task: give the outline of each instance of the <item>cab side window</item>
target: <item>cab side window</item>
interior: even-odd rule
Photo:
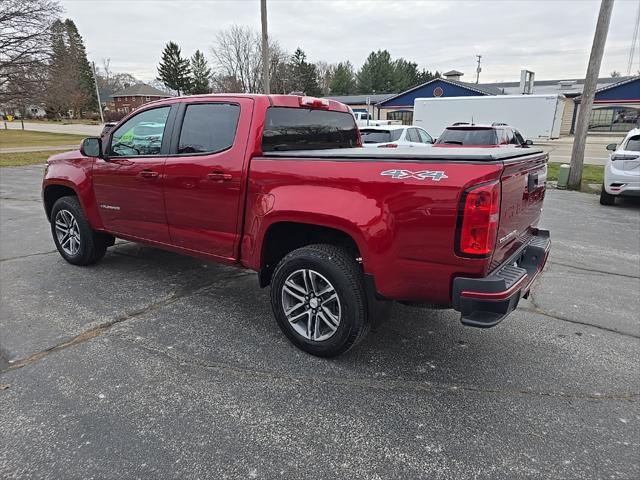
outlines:
[[[411,142],[415,142],[418,143],[420,142],[420,138],[415,128],[409,128],[407,131],[407,140]]]
[[[516,138],[516,143],[520,145],[524,145],[525,143],[525,141],[519,131],[515,130],[514,129],[515,140]]]
[[[178,148],[178,154],[214,153],[228,149],[233,145],[240,112],[240,106],[236,104],[214,103],[208,103],[187,105],[181,130]]]
[[[421,144],[422,143],[429,144],[433,143],[433,139],[432,138],[427,132],[423,130],[418,128],[419,129],[416,129],[420,137]]]
[[[110,156],[115,157],[152,156],[160,155],[166,122],[171,108],[168,106],[143,111],[128,120],[114,131],[111,138],[110,149]]]

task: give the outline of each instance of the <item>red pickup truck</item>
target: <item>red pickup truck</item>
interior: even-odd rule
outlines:
[[[550,244],[548,232],[537,228],[545,193],[547,155],[533,148],[476,149],[471,148],[377,151],[363,149],[355,120],[345,105],[329,100],[298,96],[229,94],[173,98],[150,103],[130,114],[101,138],[85,138],[79,151],[54,155],[48,160],[43,183],[43,201],[56,247],[65,260],[78,266],[97,262],[117,237],[257,271],[261,287],[271,285],[271,303],[278,325],[295,345],[311,354],[330,357],[343,353],[364,337],[372,322],[385,315],[391,300],[453,308],[460,311],[463,324],[478,327],[493,327],[515,308],[545,264]]]

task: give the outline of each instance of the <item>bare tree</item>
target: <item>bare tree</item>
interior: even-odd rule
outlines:
[[[62,11],[57,0],[0,0],[0,102],[6,105],[10,104],[17,105],[23,104],[28,101],[32,101],[40,94],[43,81],[44,68],[50,53],[50,27]]]
[[[277,41],[271,39],[269,43],[270,59],[269,71],[270,81],[270,90],[272,94],[280,93],[284,94],[291,91],[291,86],[288,61],[291,55],[283,49]]]
[[[235,25],[217,34],[212,51],[216,73],[216,77],[229,78],[235,79],[242,92],[247,93],[256,93],[260,91],[261,79],[261,37],[257,32],[248,27]]]
[[[318,85],[319,85],[322,95],[326,96],[330,94],[330,86],[336,71],[337,65],[335,64],[330,64],[324,61],[319,61],[315,64],[316,68]]]

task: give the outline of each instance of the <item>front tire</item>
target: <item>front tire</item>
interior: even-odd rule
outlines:
[[[600,204],[603,205],[610,206],[615,204],[615,200],[616,196],[611,194],[607,193],[603,183],[602,188],[600,195]]]
[[[113,237],[107,234],[95,232],[88,223],[77,197],[73,196],[65,196],[57,200],[53,205],[50,218],[53,240],[60,255],[68,262],[75,265],[89,265],[95,263],[105,255],[107,247],[113,244]]]
[[[362,340],[371,327],[367,312],[366,297],[362,271],[354,258],[343,249],[332,245],[318,244],[300,248],[291,252],[280,261],[273,275],[271,290],[271,300],[273,312],[279,326],[290,341],[301,350],[319,357],[334,357],[346,352]]]

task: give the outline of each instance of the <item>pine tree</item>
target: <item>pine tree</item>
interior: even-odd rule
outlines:
[[[332,80],[330,84],[330,91],[332,95],[348,95],[354,93],[356,90],[356,82],[353,67],[349,61],[338,63]]]
[[[390,93],[394,92],[396,81],[395,71],[390,54],[387,50],[380,50],[377,52],[371,52],[363,65],[357,75],[358,90],[362,93]]]
[[[416,63],[408,61],[403,58],[399,58],[393,62],[394,74],[394,92],[403,92],[426,81],[421,74]]]
[[[71,69],[65,39],[65,29],[64,25],[60,20],[56,20],[51,27],[51,55],[47,70],[47,83],[45,91],[45,96],[46,110],[50,116],[57,118],[65,114],[71,107],[70,94],[74,87],[72,78],[68,75]]]
[[[158,80],[162,82],[167,87],[176,91],[179,95],[189,91],[191,82],[190,75],[191,72],[189,59],[181,57],[181,48],[175,43],[171,41],[166,44],[163,51],[161,61],[158,67]]]
[[[292,83],[291,87],[295,91],[300,91],[310,96],[317,96],[321,95],[321,90],[318,84],[317,77],[316,66],[306,61],[306,55],[302,49],[297,48],[290,62],[290,72]]]
[[[210,87],[211,69],[210,69],[207,61],[202,53],[198,49],[191,58],[191,83],[189,92],[192,94],[201,94],[210,93]]]
[[[75,23],[70,19],[66,19],[64,24],[67,40],[67,54],[73,71],[67,73],[73,75],[78,86],[78,90],[74,94],[72,101],[74,108],[78,114],[82,114],[82,111],[88,109],[96,111],[98,107],[98,101],[95,90],[92,68],[88,60],[83,40],[77,29]]]

